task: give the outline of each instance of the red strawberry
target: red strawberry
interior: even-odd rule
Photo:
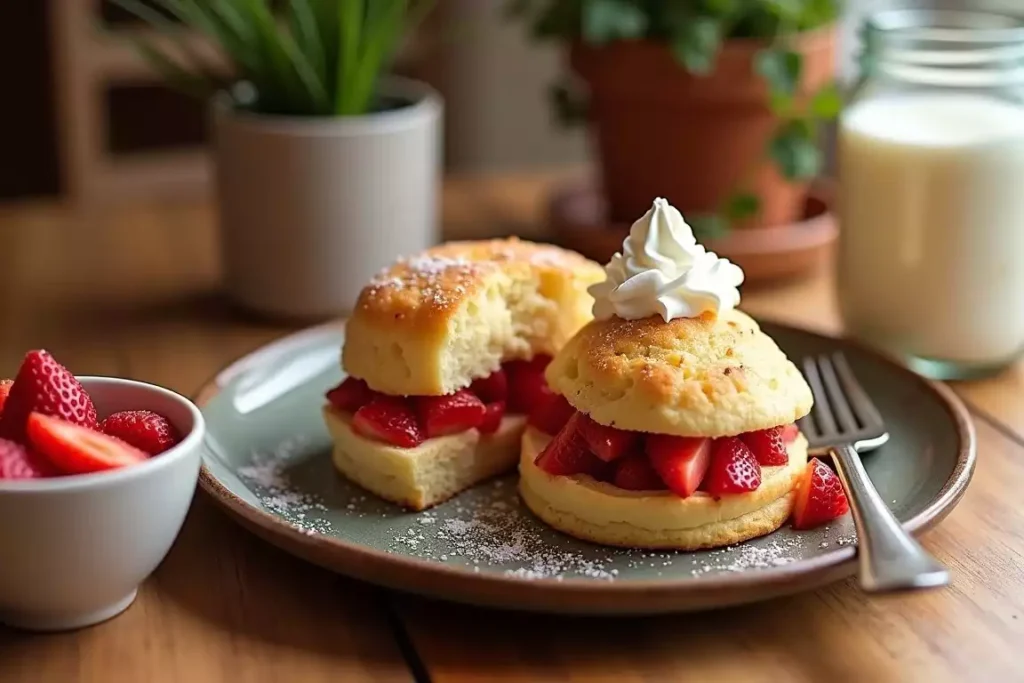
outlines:
[[[0,381],[0,413],[2,413],[4,405],[6,401],[14,381],[10,379],[5,379]]]
[[[510,412],[528,415],[553,393],[544,379],[544,371],[551,357],[539,356],[529,361],[511,361],[504,364],[508,385],[508,408]]]
[[[646,438],[645,449],[653,467],[667,487],[682,498],[688,497],[695,492],[704,478],[709,465],[712,440],[704,438],[695,438],[650,434]]]
[[[760,465],[765,466],[773,466],[786,465],[789,459],[788,452],[783,437],[783,428],[778,426],[773,428],[745,433],[739,437],[754,455]]]
[[[784,443],[792,443],[800,434],[798,424],[792,423],[781,427],[781,435]]]
[[[576,412],[564,397],[558,394],[550,393],[542,399],[539,405],[529,414],[528,424],[545,433],[553,436],[559,432]]]
[[[542,470],[552,475],[569,476],[580,474],[587,474],[602,479],[606,469],[605,464],[590,452],[579,428],[579,423],[583,416],[577,412],[548,444],[534,462]]]
[[[348,377],[338,385],[326,393],[326,397],[333,407],[347,413],[353,413],[373,399],[377,393],[368,387],[365,381],[352,377]]]
[[[353,430],[360,435],[404,448],[412,448],[421,444],[425,437],[412,406],[405,398],[381,394],[355,412],[352,423]]]
[[[728,437],[715,440],[712,448],[711,459],[704,484],[704,489],[714,495],[741,493],[755,490],[760,486],[761,480],[760,466],[748,447],[737,437]]]
[[[0,439],[0,480],[27,479],[41,478],[60,475],[52,465],[39,455],[31,452],[22,445],[5,439]]]
[[[484,435],[492,434],[498,431],[505,413],[505,405],[504,401],[498,401],[486,404],[484,417],[477,429]]]
[[[148,459],[146,453],[120,440],[89,428],[74,424],[55,417],[33,411],[27,420],[27,434],[32,446],[63,472],[69,474],[83,474],[118,468],[140,463]]]
[[[469,388],[469,390],[487,404],[500,401],[504,402],[507,398],[508,392],[508,383],[507,376],[504,370],[500,368],[486,377],[475,379]]]
[[[663,490],[667,487],[655,470],[647,456],[640,454],[635,454],[618,460],[613,478],[614,485],[622,489],[638,491]]]
[[[480,399],[468,390],[464,389],[451,394],[442,396],[424,396],[416,397],[415,402],[418,416],[427,438],[433,438],[462,432],[479,426],[485,417],[486,407]]]
[[[794,529],[810,529],[835,519],[848,511],[848,501],[839,478],[830,468],[817,458],[812,458],[807,464],[803,475],[798,486],[792,517]]]
[[[74,424],[95,428],[97,424],[96,410],[91,399],[76,378],[43,349],[27,352],[4,405],[3,415],[0,419],[0,437],[25,444],[27,420],[31,412],[39,412],[46,415],[53,415]]]
[[[170,422],[163,416],[151,411],[137,410],[117,412],[104,419],[99,426],[100,431],[123,441],[151,455],[156,455],[170,449],[181,440],[180,434]]]
[[[598,457],[605,461],[610,462],[625,455],[636,448],[640,444],[641,434],[637,432],[631,432],[600,424],[586,416],[581,422],[581,429],[591,451]]]

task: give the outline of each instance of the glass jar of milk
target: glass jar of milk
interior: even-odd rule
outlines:
[[[1018,357],[1024,348],[1024,21],[1006,16],[971,12],[899,10],[875,14],[866,23],[863,73],[839,122],[839,212],[841,228],[837,290],[841,313],[848,333],[900,356],[918,372],[939,379],[969,378],[992,373]]]

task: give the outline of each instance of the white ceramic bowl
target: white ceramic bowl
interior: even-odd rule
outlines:
[[[50,631],[78,628],[104,621],[124,611],[134,600],[138,586],[151,574],[168,552],[181,527],[196,488],[205,426],[201,413],[191,401],[167,389],[137,381],[104,377],[79,377],[102,417],[120,410],[148,409],[166,416],[184,437],[179,445],[143,463],[107,472],[38,480],[0,481],[0,622],[20,628]]]

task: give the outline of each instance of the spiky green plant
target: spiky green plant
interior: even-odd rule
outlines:
[[[171,86],[198,97],[207,97],[223,88],[222,78],[182,40],[182,25],[203,34],[221,49],[239,83],[245,83],[252,95],[237,105],[260,113],[307,116],[346,116],[364,114],[378,108],[377,87],[382,74],[387,70],[403,39],[432,6],[434,0],[291,0],[281,3],[270,0],[152,0],[148,5],[139,0],[112,0],[116,4],[171,38],[175,51],[160,50],[155,44],[136,40],[137,48]]]

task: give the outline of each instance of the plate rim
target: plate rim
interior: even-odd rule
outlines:
[[[635,582],[603,581],[575,577],[526,579],[435,562],[428,559],[390,553],[347,540],[302,531],[281,518],[250,505],[225,486],[209,469],[204,455],[199,478],[200,487],[221,508],[245,528],[275,546],[306,561],[347,576],[396,589],[466,603],[534,611],[603,614],[646,614],[681,611],[746,603],[807,590],[855,573],[855,544],[843,546],[808,560],[750,572],[728,573],[702,578],[653,579]],[[902,525],[915,536],[935,526],[959,503],[976,469],[977,439],[973,422],[964,403],[950,387],[916,374],[884,354],[856,340],[840,337],[774,320],[769,317],[754,316],[758,323],[824,339],[841,348],[851,348],[866,354],[934,394],[951,419],[959,440],[956,462],[948,480],[925,508]],[[337,320],[295,331],[249,351],[220,369],[191,396],[200,410],[211,401],[234,376],[268,357],[302,345],[315,337],[344,330],[345,320]]]

